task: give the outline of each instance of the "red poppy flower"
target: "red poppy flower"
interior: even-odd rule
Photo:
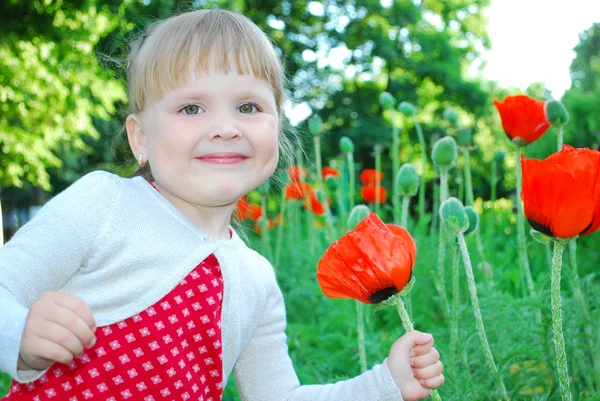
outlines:
[[[299,183],[305,180],[306,176],[306,169],[303,167],[297,166],[293,166],[288,169],[288,173],[290,178],[291,183]]]
[[[379,195],[377,198],[377,187],[374,185],[366,185],[361,188],[361,195],[366,202],[376,203],[374,202],[380,201],[377,203],[385,203],[386,201],[387,190],[381,186],[379,188]]]
[[[378,171],[374,169],[366,169],[361,172],[360,179],[363,185],[374,185],[382,180],[384,175],[383,172]]]
[[[504,131],[511,140],[522,141],[528,144],[538,139],[547,131],[550,126],[545,113],[545,102],[537,100],[525,95],[515,95],[513,96],[507,96],[503,102],[494,99],[494,103],[500,115]]]
[[[324,214],[325,212],[325,208],[323,204],[319,201],[317,195],[315,191],[313,191],[310,195],[309,205],[304,205],[311,210],[315,215],[319,215],[320,216]]]
[[[317,277],[320,286],[326,296],[333,298],[353,298],[367,304],[378,303],[401,291],[410,280],[416,257],[416,246],[410,234],[402,227],[384,224],[375,213],[371,213],[357,225],[355,229],[351,231],[332,244],[326,251],[318,264]]]
[[[303,183],[295,182],[286,185],[285,190],[285,194],[284,196],[286,200],[302,200],[306,196],[312,191],[312,187],[307,183]]]
[[[560,152],[556,152],[544,160],[527,159],[522,155],[521,160],[523,183],[523,188],[521,194],[524,206],[524,213],[533,228],[549,236],[564,238],[569,238],[579,235],[589,234],[600,228],[600,151],[585,149],[578,149],[565,145]]]
[[[236,214],[238,219],[243,220],[249,217],[249,205],[246,196],[244,196],[237,202],[236,207]]]
[[[330,167],[324,167],[322,170],[322,175],[323,179],[326,179],[327,176],[330,175],[337,178],[338,176],[339,178],[339,172],[337,169]]]

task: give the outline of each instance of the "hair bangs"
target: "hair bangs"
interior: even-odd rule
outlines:
[[[274,93],[277,107],[280,114],[284,85],[284,77],[279,59],[269,39],[260,29],[245,17],[234,13],[218,10],[207,11],[201,10],[170,18],[149,30],[146,38],[140,38],[139,52],[130,71],[130,97],[132,113],[142,112],[147,102],[160,99],[169,91],[180,87],[191,73],[200,74],[215,71],[252,75],[269,83]]]

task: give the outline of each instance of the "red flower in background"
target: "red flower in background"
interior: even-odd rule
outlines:
[[[382,180],[384,175],[383,172],[378,171],[374,169],[366,169],[361,172],[360,179],[363,185],[374,185]]]
[[[562,150],[551,155],[544,160],[528,159],[521,157],[523,184],[521,195],[523,202],[525,215],[532,227],[538,231],[550,236],[562,238],[569,238],[579,235],[589,234],[596,230],[600,227],[600,151],[585,149],[578,149],[565,145]]]
[[[319,284],[325,295],[331,298],[353,298],[365,303],[378,303],[401,291],[410,280],[416,257],[416,246],[410,234],[402,227],[384,224],[376,214],[372,213],[357,225],[355,229],[351,231],[332,244],[326,251],[318,264],[317,277]]]
[[[366,202],[377,203],[386,203],[387,190],[383,187],[379,185],[379,193],[377,192],[377,188],[374,184],[372,185],[366,185],[361,188],[361,193],[362,197]],[[377,196],[378,193],[378,198]]]
[[[327,176],[330,175],[337,178],[338,176],[339,178],[339,172],[337,169],[330,167],[324,167],[322,170],[322,175],[323,179],[326,179]]]
[[[305,180],[306,176],[306,169],[303,167],[295,166],[288,168],[288,172],[290,179],[291,183],[299,183]]]
[[[319,201],[315,189],[308,183],[301,183],[297,182],[295,183],[287,184],[285,188],[285,192],[284,196],[286,200],[303,200],[305,209],[310,209],[314,214],[319,215],[323,215],[325,211],[323,204]]]
[[[545,102],[537,100],[525,95],[514,95],[512,96],[507,96],[503,102],[494,99],[494,103],[501,117],[503,128],[508,137],[512,140],[519,138],[527,144],[531,143],[538,139],[547,131],[550,126],[545,113]]]
[[[242,220],[246,219],[250,219],[256,222],[261,216],[262,218],[263,212],[261,206],[248,203],[246,196],[244,196],[236,203],[236,214],[238,219]]]

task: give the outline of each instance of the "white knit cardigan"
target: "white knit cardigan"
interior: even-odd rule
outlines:
[[[289,357],[284,330],[286,325],[283,298],[270,263],[256,252],[248,248],[234,231],[231,240],[219,240],[203,232],[182,214],[143,178],[126,179],[106,172],[98,171],[86,175],[54,198],[0,250],[0,370],[6,371],[19,382],[29,382],[41,376],[44,372],[34,371],[16,371],[20,342],[29,306],[44,292],[50,290],[75,294],[89,306],[99,328],[131,317],[152,305],[173,289],[199,262],[214,252],[221,266],[224,283],[224,296],[222,310],[223,370],[225,381],[232,371],[242,400],[265,401],[403,401],[385,362],[355,378],[333,384],[301,386]]]

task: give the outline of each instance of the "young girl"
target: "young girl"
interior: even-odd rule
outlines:
[[[273,46],[260,29],[243,16],[224,11],[194,11],[157,23],[134,44],[128,65],[129,92],[131,111],[126,123],[129,144],[140,165],[138,176],[129,180],[101,171],[86,175],[52,200],[0,250],[0,368],[16,379],[6,400],[220,400],[228,377],[233,370],[241,399],[261,401],[304,400],[352,401],[411,400],[426,398],[428,389],[441,386],[445,378],[430,334],[411,332],[395,342],[386,361],[354,379],[327,385],[300,386],[286,349],[284,300],[269,262],[246,246],[229,224],[238,199],[270,178],[287,143],[282,133],[283,71]]]

